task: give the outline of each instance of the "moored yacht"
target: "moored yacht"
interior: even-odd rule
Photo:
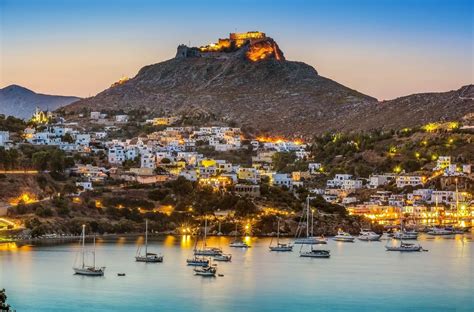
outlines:
[[[423,250],[422,246],[418,244],[407,243],[403,243],[401,240],[400,243],[398,246],[390,246],[386,245],[385,247],[387,251],[391,251],[408,252],[418,252]]]
[[[300,257],[321,258],[329,258],[330,256],[330,252],[329,250],[313,249],[313,247],[311,245],[311,250],[309,251],[304,252],[300,251]]]
[[[277,242],[276,246],[272,246],[272,242],[273,238],[272,239],[269,247],[270,251],[287,252],[289,252],[293,250],[293,246],[290,244],[280,243],[279,236],[280,238],[280,219],[278,219],[277,230]]]
[[[379,241],[382,235],[376,233],[368,229],[361,229],[360,235],[358,237],[359,240],[364,241]]]
[[[202,257],[194,257],[190,259],[187,259],[186,261],[188,266],[208,266],[209,264],[209,260]]]
[[[314,236],[314,212],[315,211],[311,210],[311,227],[309,222],[310,218],[310,208],[309,203],[310,197],[308,196],[306,200],[306,204],[303,212],[301,221],[298,228],[294,244],[307,244],[311,245],[318,244],[327,244],[327,239],[323,236],[318,237]],[[303,225],[306,231],[305,236],[298,236],[303,234],[302,231]],[[305,221],[306,224],[304,224],[304,219]]]
[[[418,232],[414,231],[410,231],[400,230],[400,231],[395,233],[393,236],[394,239],[411,240],[417,240],[418,236]]]
[[[333,237],[333,240],[343,242],[354,242],[355,238],[355,237],[346,232],[339,230],[336,236]]]
[[[73,267],[74,272],[78,275],[93,276],[103,276],[105,272],[105,267],[96,267],[95,262],[95,236],[93,244],[94,248],[92,252],[93,256],[93,262],[92,266],[88,265],[86,265],[85,260],[85,225],[82,225],[82,243],[81,247],[82,247],[81,251],[82,257],[82,264],[81,266]]]
[[[214,261],[229,262],[231,261],[232,255],[230,254],[219,254],[221,255],[214,256],[213,259]]]
[[[240,248],[248,248],[252,247],[250,246],[246,243],[242,241],[235,241],[231,243],[230,242],[229,247]]]
[[[154,263],[163,262],[163,256],[153,253],[148,252],[148,221],[146,218],[145,223],[145,254],[141,255],[141,248],[140,246],[137,250],[137,255],[136,253],[135,259],[137,262]]]
[[[453,230],[444,228],[439,228],[435,227],[426,233],[430,235],[440,236],[451,235],[455,234]]]
[[[207,265],[201,268],[195,268],[194,270],[194,274],[197,275],[207,277],[215,277],[217,270],[217,268],[216,267]]]

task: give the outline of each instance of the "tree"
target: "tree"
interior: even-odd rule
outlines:
[[[6,303],[7,297],[6,292],[5,294],[5,289],[1,289],[3,290],[0,290],[0,311],[10,311],[11,306]]]

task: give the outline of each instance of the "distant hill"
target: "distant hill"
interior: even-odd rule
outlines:
[[[47,110],[52,111],[56,109],[80,100],[80,98],[71,96],[63,96],[39,94],[28,89],[17,85],[10,85],[0,90],[0,114],[9,115],[26,119],[30,118],[35,111],[36,107],[38,107],[42,110]]]
[[[446,119],[458,119],[473,110],[474,101],[470,98],[460,96],[464,89],[443,93],[426,93],[383,102],[319,75],[314,68],[302,62],[288,61],[274,40],[258,32],[231,34],[229,38],[219,39],[218,43],[199,48],[180,45],[175,58],[156,64],[143,67],[134,78],[116,83],[110,88],[93,97],[76,102],[66,107],[69,112],[79,112],[86,108],[92,110],[125,110],[142,109],[153,115],[188,115],[210,116],[219,120],[232,121],[241,126],[247,126],[260,131],[267,131],[277,134],[308,136],[330,130],[337,131],[364,130],[374,128],[397,128]],[[470,90],[472,85],[464,88]]]

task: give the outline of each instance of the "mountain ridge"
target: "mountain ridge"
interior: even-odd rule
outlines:
[[[258,32],[231,34],[229,39],[219,39],[218,43],[198,48],[179,45],[175,58],[142,67],[134,78],[115,84],[93,97],[79,101],[65,107],[65,111],[76,112],[84,108],[95,110],[143,110],[151,116],[168,115],[185,115],[210,116],[223,121],[231,121],[235,124],[262,132],[266,131],[278,134],[305,136],[330,131],[346,131],[411,126],[437,120],[458,119],[472,111],[470,107],[472,100],[461,100],[458,95],[446,96],[445,93],[416,95],[380,102],[376,99],[319,75],[316,69],[302,62],[285,60],[283,53],[274,40]]]
[[[81,99],[81,98],[72,96],[52,95],[37,93],[25,87],[15,84],[13,84],[0,89],[0,114],[3,114],[7,116],[14,116],[18,118],[22,118],[27,119],[33,115],[37,107],[42,110],[48,110],[52,111]]]

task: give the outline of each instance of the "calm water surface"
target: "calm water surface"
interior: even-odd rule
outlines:
[[[7,288],[8,302],[19,311],[376,311],[474,311],[473,291],[474,287],[474,246],[470,235],[453,238],[431,238],[424,235],[419,241],[430,252],[410,253],[385,252],[384,242],[366,242],[344,243],[331,241],[323,247],[331,250],[331,259],[299,258],[299,245],[292,253],[272,253],[268,251],[269,239],[253,238],[249,241],[253,248],[247,250],[228,248],[229,238],[221,237],[209,238],[208,245],[219,246],[233,255],[231,263],[218,263],[218,273],[223,273],[224,277],[206,278],[193,275],[192,268],[185,265],[186,258],[191,256],[194,238],[167,236],[150,242],[150,250],[164,253],[164,263],[147,264],[134,262],[136,246],[143,238],[121,238],[110,240],[97,240],[97,264],[107,266],[105,277],[86,277],[73,275],[72,266],[80,249],[77,243],[35,246],[0,245],[0,287]],[[126,277],[118,277],[117,272],[126,272]]]

